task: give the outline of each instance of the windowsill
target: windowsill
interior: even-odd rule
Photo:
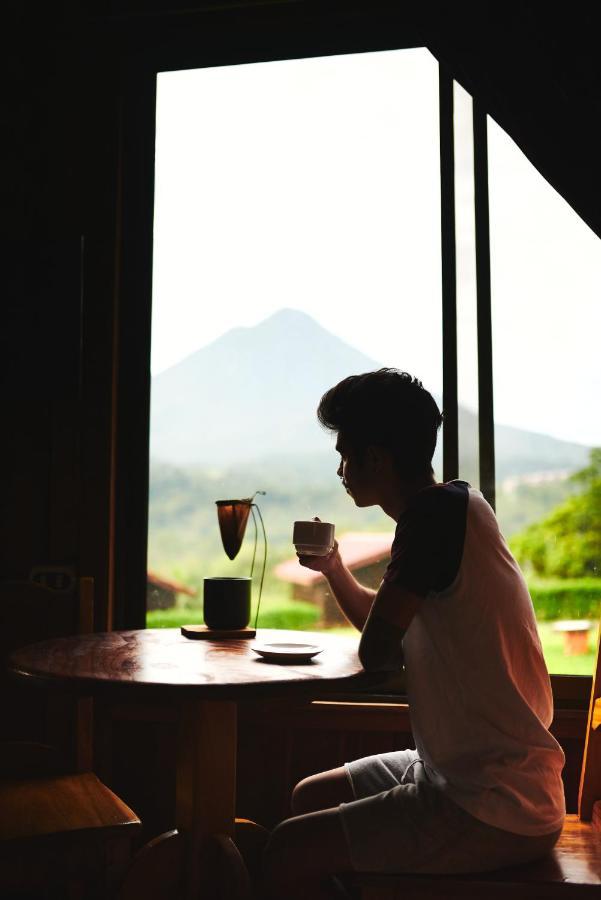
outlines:
[[[411,733],[410,708],[405,698],[398,697],[394,699],[389,695],[369,695],[360,700],[354,695],[338,696],[311,702],[303,709],[295,708],[293,713],[296,724],[300,724],[299,712],[302,718],[310,719],[313,727],[342,727],[353,730],[366,730],[404,732]],[[584,740],[588,721],[588,708],[555,707],[554,717],[549,730],[557,740],[568,739]]]
[[[555,709],[565,709],[584,710],[588,711],[592,686],[592,676],[552,674],[550,677]],[[407,703],[406,685],[404,673],[392,673],[374,688],[367,688],[363,691],[353,693],[353,697],[361,696],[366,703],[372,698],[383,698],[396,702]]]

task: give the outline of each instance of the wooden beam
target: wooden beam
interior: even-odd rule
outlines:
[[[490,249],[487,132],[487,117],[484,107],[474,97],[473,106],[475,223],[476,243],[477,323],[478,338],[479,460],[480,490],[491,505],[495,509],[495,456],[494,433],[493,380]]]
[[[579,795],[579,816],[584,821],[591,821],[593,817],[594,806],[596,801],[601,801],[601,730],[599,726],[601,722],[601,629],[599,629],[596,663],[590,702],[587,732],[584,752]]]
[[[442,334],[443,356],[443,410],[444,414],[443,437],[443,480],[447,481],[458,477],[459,469],[458,425],[457,317],[456,304],[456,262],[454,129],[453,78],[439,63],[440,172],[441,184],[441,257],[442,279]]]

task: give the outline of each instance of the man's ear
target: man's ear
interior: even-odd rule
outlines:
[[[394,468],[393,456],[390,450],[384,447],[376,445],[368,445],[365,458],[372,472],[377,473],[388,472]]]
[[[378,472],[382,469],[384,462],[384,455],[385,451],[381,447],[374,445],[370,445],[366,448],[365,459],[372,472]]]

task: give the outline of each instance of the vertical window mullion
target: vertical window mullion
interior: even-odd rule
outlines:
[[[443,396],[444,424],[443,429],[443,481],[458,477],[459,466],[458,423],[457,315],[456,302],[456,258],[454,162],[453,79],[439,64],[440,165],[441,181],[441,253],[442,289]]]
[[[479,439],[480,489],[490,504],[495,508],[495,465],[492,340],[490,249],[488,174],[487,128],[486,112],[474,97],[473,106],[475,216],[478,355]]]

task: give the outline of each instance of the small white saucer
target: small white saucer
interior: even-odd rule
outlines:
[[[307,662],[323,651],[323,647],[315,644],[291,642],[273,642],[269,643],[259,643],[251,645],[251,649],[267,661],[279,663],[302,662]]]

